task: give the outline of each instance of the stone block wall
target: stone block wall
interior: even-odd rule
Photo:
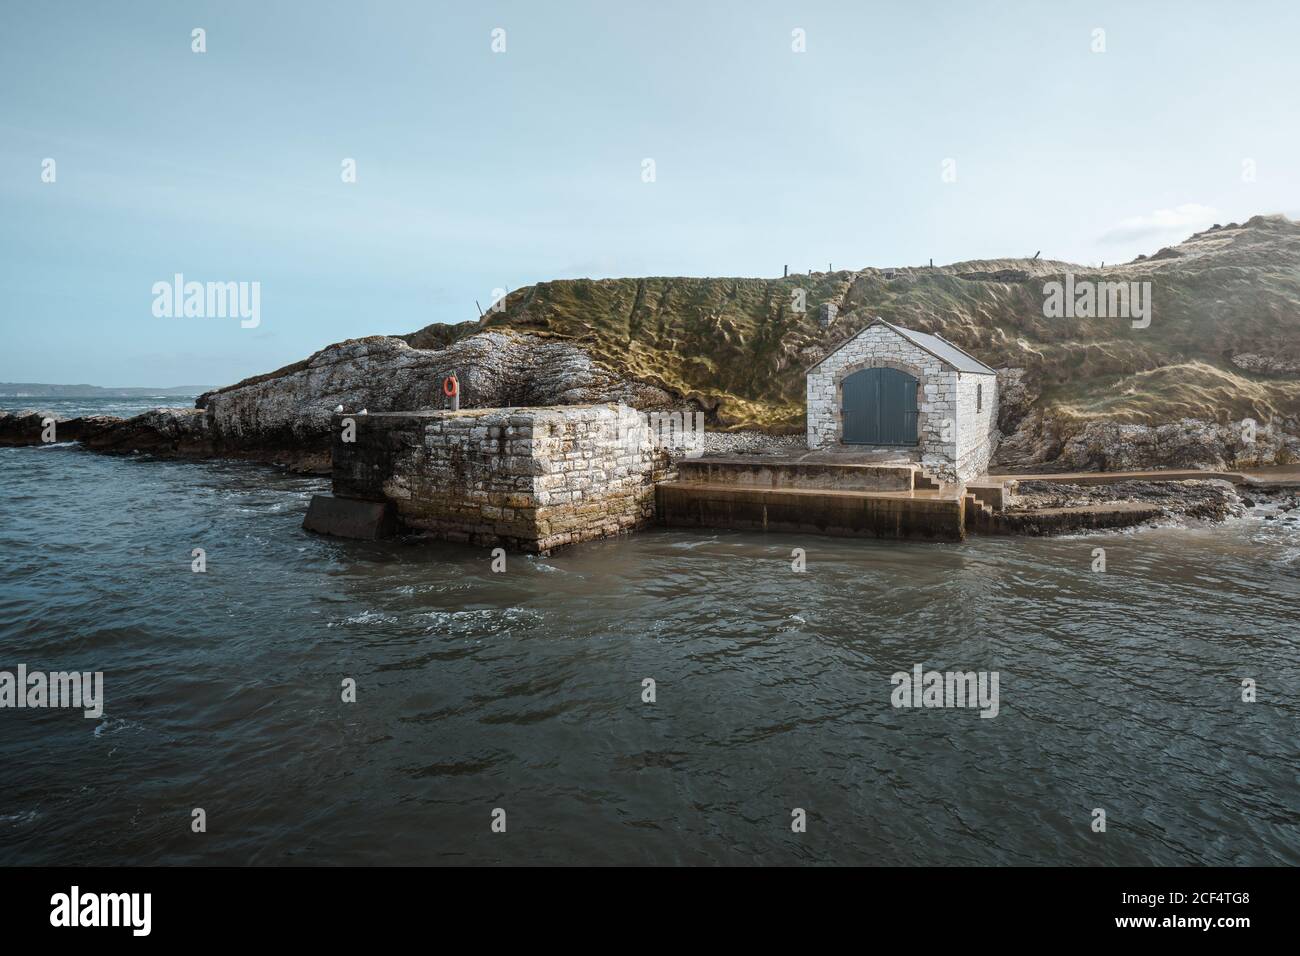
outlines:
[[[957,381],[957,407],[956,412],[958,457],[955,468],[957,476],[963,481],[969,481],[985,474],[1001,433],[997,429],[997,376],[966,373],[959,373]]]
[[[654,483],[668,466],[664,454],[656,450],[643,419],[627,406],[611,404],[384,413],[350,417],[356,424],[355,442],[343,442],[342,415],[335,416],[334,491],[339,496],[391,501],[404,525],[449,540],[535,552],[639,528],[654,517]]]
[[[839,445],[842,432],[842,382],[847,376],[863,368],[882,367],[896,368],[914,376],[919,381],[917,459],[931,473],[950,481],[955,477],[957,392],[956,371],[883,324],[870,327],[821,362],[807,375],[807,444],[810,449]]]

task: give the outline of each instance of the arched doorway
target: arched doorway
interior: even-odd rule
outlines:
[[[841,441],[848,444],[885,445],[897,446],[917,444],[918,411],[917,406],[918,380],[910,374],[893,368],[881,367],[858,370],[845,377],[842,383],[842,424]]]

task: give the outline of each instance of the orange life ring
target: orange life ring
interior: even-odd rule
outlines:
[[[457,395],[459,391],[458,379],[454,376],[449,376],[444,379],[443,386],[444,393],[449,397]]]

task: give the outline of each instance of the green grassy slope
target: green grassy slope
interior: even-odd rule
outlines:
[[[908,327],[939,333],[994,367],[1024,368],[1027,388],[1039,407],[1064,420],[1100,419],[1153,424],[1190,416],[1207,420],[1300,418],[1300,224],[1275,215],[1201,233],[1153,258],[1098,270],[1070,263],[1020,259],[968,262],[932,268],[869,269],[776,278],[662,278],[552,281],[513,291],[501,313],[489,313],[482,321],[432,326],[406,337],[413,346],[434,347],[484,328],[510,328],[569,339],[617,372],[663,387],[702,405],[720,427],[797,431],[803,427],[804,369],[877,316]],[[1134,329],[1126,319],[1050,319],[1043,317],[1043,284],[1069,271],[1079,279],[1152,282],[1153,316],[1149,329]],[[1230,360],[1241,352],[1267,356],[1292,369],[1263,374],[1242,370]],[[817,323],[818,307],[825,301],[839,306],[838,319],[826,330]],[[806,312],[796,312],[791,299],[798,288],[806,290]]]

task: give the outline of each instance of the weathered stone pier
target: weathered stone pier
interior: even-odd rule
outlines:
[[[638,412],[622,404],[398,412],[334,415],[333,495],[313,498],[304,528],[348,538],[373,539],[411,530],[454,542],[535,552],[651,527],[705,528],[959,542],[971,534],[1042,534],[1131,526],[1166,514],[1165,505],[1141,500],[1024,509],[1016,504],[1017,476],[984,476],[966,481],[945,481],[924,465],[916,451],[811,450],[797,455],[757,454],[690,458],[667,446]],[[1229,477],[1215,472],[1146,472],[1057,476],[1065,482],[1182,481]]]
[[[651,525],[789,531],[851,536],[962,540],[970,523],[989,511],[960,485],[943,485],[911,461],[864,463],[839,455],[828,461],[802,461],[758,456],[689,459],[668,454],[636,411],[620,404],[335,415],[333,451],[333,496],[316,496],[303,525],[310,530],[352,538],[380,538],[400,530],[421,531],[446,540],[535,552],[643,528]]]
[[[534,552],[646,527],[654,518],[654,487],[669,463],[657,450],[641,417],[629,407],[609,404],[336,415],[333,454],[333,498],[317,496],[303,525],[310,530],[350,537],[380,537],[382,517],[372,509],[377,504],[390,509],[399,526],[448,540]]]

